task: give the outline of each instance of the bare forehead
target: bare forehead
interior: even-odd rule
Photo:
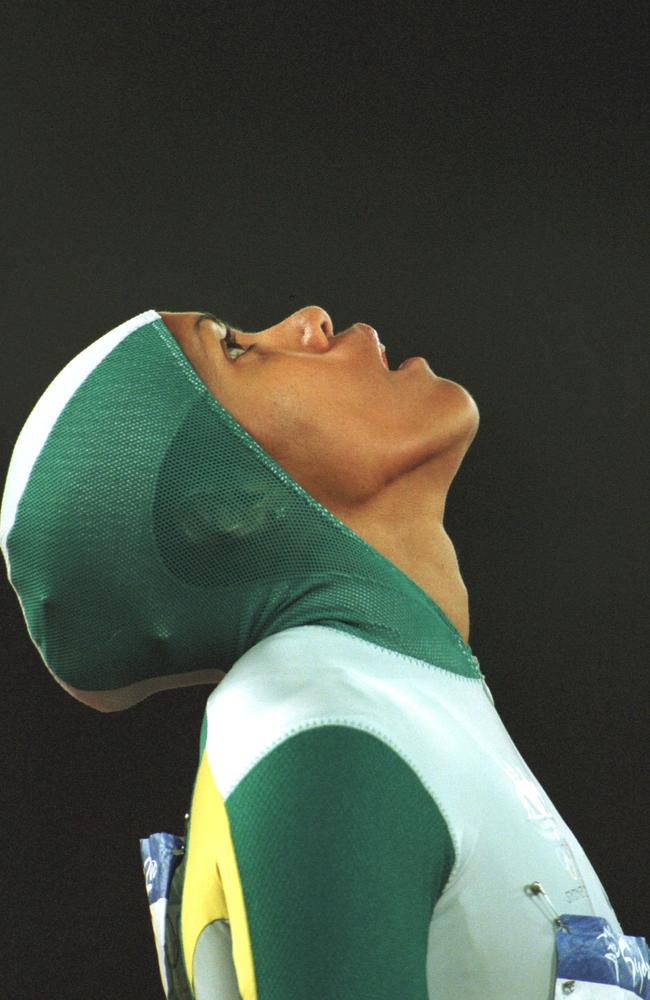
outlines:
[[[202,314],[199,312],[176,312],[159,310],[159,314],[165,324],[176,339],[181,340],[190,336],[194,333],[195,325]]]
[[[189,335],[198,332],[203,321],[211,321],[226,329],[229,327],[226,321],[221,319],[212,313],[203,311],[180,312],[164,311],[159,311],[160,316],[175,336]]]
[[[166,323],[170,322],[176,325],[181,324],[193,323],[197,318],[205,314],[200,311],[180,311],[158,310],[159,314]]]

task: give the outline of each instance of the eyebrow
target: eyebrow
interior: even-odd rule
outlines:
[[[205,312],[200,314],[194,322],[193,329],[198,332],[199,327],[202,321],[206,319],[211,320],[222,326],[228,330],[229,326],[224,320],[220,319],[213,314],[208,312]]]

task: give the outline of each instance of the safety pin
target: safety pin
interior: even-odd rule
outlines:
[[[189,817],[189,813],[185,813],[184,818],[184,829],[182,841],[182,845],[178,848],[172,849],[172,854],[177,855],[184,855],[186,850],[187,840],[187,829]]]
[[[570,934],[570,928],[562,921],[561,917],[540,882],[536,881],[524,887],[524,891],[530,896],[537,897],[539,896],[544,897],[553,914],[553,923],[559,928]]]

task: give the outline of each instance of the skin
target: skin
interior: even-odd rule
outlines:
[[[235,331],[238,346],[251,349],[232,360],[228,354],[221,325],[204,319],[197,330],[193,329],[200,312],[158,312],[201,379],[220,402],[313,497],[416,582],[441,607],[466,642],[470,642],[468,594],[461,576],[455,551],[443,525],[446,498],[451,483],[479,427],[479,408],[462,385],[436,375],[422,358],[399,371],[389,371],[382,363],[373,328],[360,322],[334,336],[331,318],[323,309],[310,305],[260,332]]]

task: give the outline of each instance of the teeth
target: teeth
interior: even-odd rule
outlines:
[[[379,346],[385,353],[386,349],[384,344],[380,342]]]

